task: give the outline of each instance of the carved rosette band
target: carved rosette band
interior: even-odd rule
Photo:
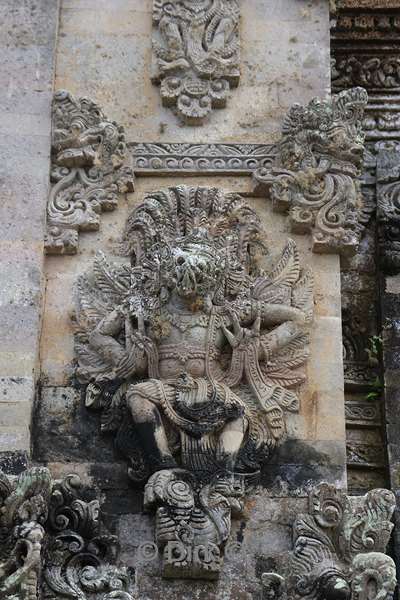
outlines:
[[[357,250],[362,206],[359,178],[364,148],[364,138],[361,126],[363,112],[367,102],[367,94],[363,88],[355,88],[334,96],[329,101],[315,98],[305,107],[294,104],[285,119],[275,167],[258,169],[254,172],[255,193],[264,194],[272,200],[274,211],[288,213],[291,231],[302,234],[311,232],[313,251],[319,253],[337,253],[351,255]]]
[[[153,40],[154,69],[153,82],[160,85],[160,92],[163,106],[174,107],[178,115],[186,124],[193,125],[202,124],[213,108],[221,108],[225,107],[231,87],[239,85],[239,21],[240,13],[237,0],[177,0],[173,3],[169,0],[153,0],[153,21],[154,25]]]
[[[364,497],[350,498],[330,484],[320,483],[309,495],[309,513],[298,515],[293,526],[294,548],[288,561],[285,574],[264,573],[262,579],[266,597],[276,600],[280,598],[287,600],[324,600],[328,599],[349,600],[391,600],[396,586],[396,571],[394,561],[384,553],[393,527],[391,520],[395,506],[395,498],[392,492],[382,489],[371,490]]]
[[[123,127],[107,119],[98,105],[87,98],[74,98],[69,92],[61,90],[54,95],[53,104],[53,123],[51,177],[52,185],[47,208],[47,231],[45,241],[45,247],[48,254],[73,254],[77,252],[79,231],[90,231],[99,229],[101,211],[113,211],[118,205],[118,194],[133,190],[134,175],[129,154],[126,147]]]
[[[61,481],[53,480],[47,468],[40,467],[28,469],[17,478],[8,477],[0,471],[0,597],[4,600],[62,600],[68,598],[83,600],[133,600],[131,593],[133,587],[132,572],[114,565],[118,554],[117,539],[103,530],[99,520],[99,504],[97,500],[85,501],[82,496],[84,491],[78,477],[72,474]]]

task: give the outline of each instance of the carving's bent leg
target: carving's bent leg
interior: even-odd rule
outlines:
[[[231,421],[226,424],[220,436],[220,451],[225,457],[229,470],[234,470],[235,460],[243,441],[246,429],[245,420],[242,416]]]
[[[153,472],[163,469],[177,467],[176,463],[170,451],[162,420],[157,406],[150,401],[144,398],[142,394],[136,393],[134,388],[127,391],[127,404],[135,424],[135,429],[140,440],[145,457]]]

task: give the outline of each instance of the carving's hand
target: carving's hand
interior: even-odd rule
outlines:
[[[144,345],[141,341],[135,340],[130,351],[125,354],[119,362],[116,368],[116,375],[122,379],[125,379],[134,374],[140,367],[144,366],[146,359],[146,354]]]
[[[261,319],[259,314],[253,324],[251,329],[242,327],[239,320],[237,316],[233,311],[228,311],[232,321],[233,333],[229,331],[225,325],[222,326],[222,329],[230,345],[235,348],[241,345],[246,345],[250,340],[259,339],[260,335]]]

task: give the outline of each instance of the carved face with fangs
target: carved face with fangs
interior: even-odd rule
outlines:
[[[182,244],[174,247],[172,251],[172,269],[173,267],[172,280],[173,286],[179,296],[183,298],[192,299],[197,297],[203,299],[212,292],[215,291],[224,269],[224,258],[208,238],[206,230],[199,229],[194,231],[192,235],[186,238]]]

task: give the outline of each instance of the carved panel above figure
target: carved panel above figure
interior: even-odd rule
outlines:
[[[231,87],[239,85],[239,22],[240,12],[237,0],[153,0],[153,20],[155,28],[153,35],[153,49],[155,64],[152,80],[159,85],[163,106],[175,107],[178,115],[186,124],[193,125],[201,124],[214,108],[221,108],[225,107]]]
[[[393,527],[391,520],[395,506],[395,498],[393,493],[384,489],[373,489],[362,498],[350,498],[330,484],[322,483],[310,493],[308,514],[299,514],[293,525],[294,541],[294,549],[287,563],[287,577],[273,573],[264,573],[263,579],[271,593],[270,597],[275,599],[298,600],[302,597],[306,600],[324,600],[328,599],[353,600],[365,600],[372,598],[383,600],[391,600],[396,586],[396,573],[394,561],[384,553]]]
[[[356,88],[333,96],[330,101],[314,98],[306,107],[294,105],[285,119],[276,164],[272,169],[262,168],[255,171],[254,176],[256,193],[264,194],[272,200],[275,212],[288,212],[291,230],[297,233],[312,233],[313,252],[326,253],[354,254],[357,249],[363,209],[359,178],[363,158],[364,140],[361,124],[364,109],[367,102],[367,94],[363,88]]]
[[[69,92],[62,90],[54,94],[53,107],[53,127],[51,177],[52,186],[47,209],[47,231],[45,245],[48,254],[73,254],[77,252],[79,231],[90,231],[99,229],[101,212],[114,210],[118,203],[118,194],[128,191],[133,191],[134,176],[130,158],[127,152],[123,127],[107,119],[98,105],[87,98],[74,98]]]
[[[167,577],[217,578],[222,564],[222,549],[230,534],[231,517],[240,514],[247,483],[256,481],[261,467],[285,437],[285,413],[298,411],[298,387],[305,379],[302,369],[308,355],[307,330],[313,314],[312,273],[301,269],[297,247],[290,239],[276,262],[265,271],[265,234],[257,214],[240,195],[214,188],[179,186],[150,193],[128,218],[124,238],[125,248],[133,266],[109,264],[104,255],[98,255],[92,272],[80,278],[78,285],[78,321],[80,329],[76,341],[79,380],[86,385],[86,404],[102,410],[102,430],[116,433],[116,444],[129,460],[129,475],[134,481],[145,483],[145,506],[156,511],[156,538],[164,557],[163,575]]]

